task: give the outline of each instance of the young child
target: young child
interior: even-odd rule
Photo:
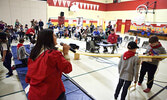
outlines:
[[[116,50],[117,42],[117,36],[114,31],[114,29],[111,29],[110,34],[108,37],[107,42],[112,43],[110,44],[114,44],[113,47],[111,54],[114,54],[115,48]],[[104,51],[102,52],[108,52],[107,47],[104,47]]]
[[[15,67],[11,69],[13,69],[21,67],[27,67],[27,60],[29,59],[26,57],[30,55],[27,53],[23,44],[24,43],[24,39],[22,37],[21,39],[20,37],[19,42],[17,46],[17,59],[21,61],[22,63],[23,64],[18,64],[12,67]]]
[[[143,60],[140,72],[140,75],[138,85],[140,86],[142,84],[144,77],[147,71],[148,78],[147,81],[147,89],[143,90],[143,91],[147,93],[150,92],[151,89],[153,84],[154,79],[154,75],[157,69],[159,62],[160,61],[163,59],[152,59],[152,62],[148,62],[144,61]],[[149,45],[145,53],[149,55],[153,55],[166,54],[166,53],[165,49],[164,49],[159,41],[158,37],[156,36],[151,36],[149,39]]]
[[[30,45],[30,51],[34,48],[36,41],[35,39],[32,39]]]
[[[138,75],[139,63],[139,58],[136,56],[135,55],[137,48],[139,48],[136,43],[132,41],[133,42],[129,42],[127,47],[128,49],[128,51],[127,51],[121,56],[120,61],[118,65],[118,70],[120,75],[119,76],[119,81],[117,87],[115,91],[114,98],[117,99],[120,91],[123,86],[123,88],[121,96],[121,100],[125,100],[129,86],[130,86],[132,81],[133,81],[133,76],[135,79],[134,83],[136,83],[138,79]]]
[[[9,72],[5,75],[7,75],[6,78],[7,78],[13,75],[13,72],[11,66],[11,61],[12,55],[10,51],[9,46],[8,46],[6,38],[7,38],[6,34],[2,32],[0,32],[0,38],[1,48],[1,52],[3,64],[8,70]]]

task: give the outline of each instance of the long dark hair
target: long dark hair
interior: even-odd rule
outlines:
[[[30,58],[33,60],[35,60],[40,53],[42,48],[52,50],[52,49],[56,49],[55,46],[53,38],[53,30],[47,29],[42,29],[44,30],[40,31],[38,35],[36,44],[32,50],[30,54]]]

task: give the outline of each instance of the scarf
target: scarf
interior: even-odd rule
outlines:
[[[134,56],[135,54],[135,52],[130,51],[126,51],[123,56],[123,59],[126,60],[129,58]]]
[[[24,45],[21,43],[20,42],[17,46],[17,50],[18,49],[22,46]]]
[[[163,46],[161,44],[159,41],[158,45],[154,46],[152,46],[150,45],[151,48],[149,52],[150,55],[157,55],[159,54],[152,49],[155,49]]]

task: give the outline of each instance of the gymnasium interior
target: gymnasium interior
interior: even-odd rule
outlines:
[[[53,29],[53,31],[57,37],[58,49],[62,51],[61,43],[65,43],[71,46],[75,51],[69,51],[70,61],[72,65],[72,71],[68,74],[63,74],[61,78],[65,88],[66,100],[115,100],[114,95],[119,79],[118,65],[122,54],[128,50],[127,46],[130,41],[134,41],[139,48],[136,52],[137,57],[143,54],[146,50],[148,45],[149,38],[154,35],[158,37],[160,42],[167,52],[167,0],[0,0],[0,24],[9,25],[13,25],[15,28],[16,19],[24,28],[27,24],[29,29],[32,24],[32,19],[39,23],[40,19],[43,23],[43,29],[48,28]],[[154,76],[154,82],[150,92],[148,94],[142,91],[147,88],[147,73],[145,76],[142,85],[140,86],[132,81],[131,85],[128,89],[126,100],[167,100],[167,66],[166,68],[167,60],[167,55],[164,53],[164,59],[160,61]],[[29,84],[25,82],[25,78],[27,71],[27,67],[13,69],[13,75],[7,78],[5,74],[9,71],[3,66],[3,62],[1,59],[0,64],[0,100],[28,100]],[[113,54],[111,53],[113,49],[113,45],[105,44],[108,36],[108,25],[112,26],[116,35],[118,36],[116,48]],[[17,58],[17,47],[19,36],[19,34],[16,34],[16,38],[11,42],[12,62],[11,66],[22,63]],[[75,36],[75,32],[71,32],[69,36],[69,27],[73,27],[86,30],[87,27],[93,31],[88,33],[85,36]],[[30,42],[25,35],[24,37],[24,45],[28,54],[30,52]],[[92,36],[93,32],[97,29],[100,33],[100,39]],[[55,28],[61,26],[62,24],[64,28],[62,35],[58,30],[57,34]],[[121,90],[117,100],[121,100]],[[107,47],[107,52],[104,52],[104,47]],[[78,48],[73,48],[74,44]],[[139,75],[140,73],[140,67],[139,69]],[[35,39],[37,39],[36,35]]]

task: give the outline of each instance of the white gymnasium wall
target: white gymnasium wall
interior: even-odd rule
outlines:
[[[78,17],[83,17],[83,19],[89,20],[93,20],[97,21],[100,20],[98,21],[103,20],[105,20],[106,15],[104,11],[100,11],[90,10],[81,9],[78,11],[74,13],[75,12],[69,11],[68,12],[68,8],[62,7],[48,6],[47,10],[48,20],[49,18],[53,18],[57,19],[60,14],[61,11],[65,13],[64,14],[65,19],[76,19]]]
[[[40,1],[24,0],[0,0],[0,20],[2,20],[8,24],[10,25],[14,25],[16,19],[18,19],[19,20],[21,24],[25,25],[26,24],[30,25],[29,26],[30,28],[31,23],[29,22],[33,19],[36,19],[38,22],[41,18],[45,24],[47,21],[47,2],[45,1]]]

